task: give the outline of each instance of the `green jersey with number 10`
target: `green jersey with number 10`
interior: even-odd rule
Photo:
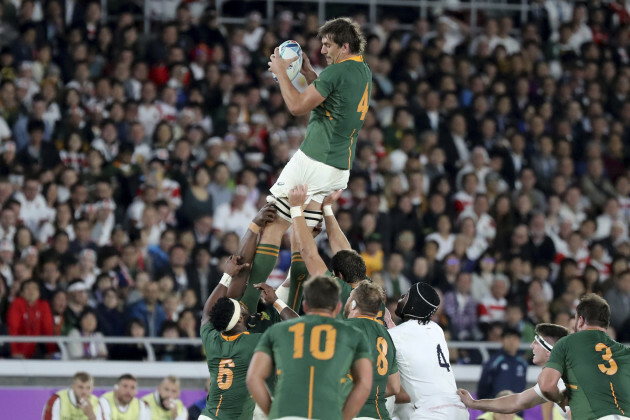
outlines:
[[[597,330],[586,330],[575,333],[563,338],[557,342],[553,349],[548,362],[545,367],[554,369],[561,373],[570,396],[570,405],[572,418],[582,420],[594,420],[605,416],[616,415],[630,417],[630,349],[614,341],[604,332]]]
[[[358,134],[363,124],[368,109],[372,86],[372,75],[370,69],[361,56],[355,56],[334,64],[330,65],[320,73],[319,77],[312,83],[321,95],[326,98],[323,103],[311,112],[305,139],[300,149],[308,156],[318,161],[339,169],[351,169],[354,158]]]
[[[345,402],[341,392],[341,381],[356,360],[366,358],[372,360],[372,356],[366,340],[360,331],[342,321],[324,316],[312,314],[275,324],[265,332],[256,348],[256,352],[261,351],[272,357],[277,377],[277,382],[269,416],[270,420],[285,417],[299,417],[325,420],[337,420],[342,418],[342,409]]]

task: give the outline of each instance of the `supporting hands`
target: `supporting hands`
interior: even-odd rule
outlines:
[[[241,270],[250,266],[251,265],[247,263],[243,264],[239,264],[242,258],[242,257],[235,255],[231,255],[225,263],[224,266],[224,272],[232,277],[236,276]]]
[[[307,193],[308,193],[308,185],[298,185],[290,190],[288,199],[290,207],[294,207],[298,206],[302,207],[308,197]]]
[[[272,223],[276,217],[276,207],[274,203],[266,203],[259,211],[254,218],[252,222],[258,226],[262,228],[268,224]]]
[[[322,203],[322,207],[327,205],[331,205],[337,201],[340,197],[344,190],[340,189],[325,197]]]
[[[260,296],[264,304],[269,305],[273,305],[278,299],[274,289],[266,283],[253,284],[255,288],[261,291],[261,295]]]

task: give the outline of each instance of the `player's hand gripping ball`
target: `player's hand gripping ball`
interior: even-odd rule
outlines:
[[[292,81],[299,75],[302,65],[303,60],[302,55],[302,50],[300,46],[296,41],[292,40],[287,40],[281,44],[278,48],[279,48],[280,57],[286,60],[289,60],[295,57],[298,57],[298,59],[290,64],[287,69],[287,74],[290,80]],[[276,75],[272,73],[274,81],[278,82]]]

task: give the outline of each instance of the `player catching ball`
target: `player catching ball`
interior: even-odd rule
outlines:
[[[296,58],[289,60],[282,59],[277,48],[270,58],[269,70],[277,76],[281,92],[289,110],[294,115],[310,115],[306,136],[300,148],[286,165],[275,184],[271,187],[269,200],[275,201],[279,217],[264,230],[252,267],[252,276],[256,278],[267,278],[275,265],[281,239],[291,223],[291,214],[288,198],[289,191],[297,185],[308,185],[309,201],[306,206],[305,214],[308,224],[312,229],[322,219],[321,204],[325,197],[338,190],[346,187],[354,158],[357,139],[368,109],[372,85],[372,73],[362,57],[366,42],[358,23],[346,18],[339,18],[326,22],[319,30],[318,35],[322,41],[321,53],[325,55],[328,66],[317,76],[308,58],[304,53],[301,71],[309,85],[301,94],[292,84],[285,70]],[[248,287],[246,295],[259,293],[252,287]]]

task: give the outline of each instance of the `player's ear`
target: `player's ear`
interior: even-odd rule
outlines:
[[[336,305],[335,310],[334,309],[333,313],[335,316],[341,311],[342,307],[342,305],[340,301],[338,301]]]

